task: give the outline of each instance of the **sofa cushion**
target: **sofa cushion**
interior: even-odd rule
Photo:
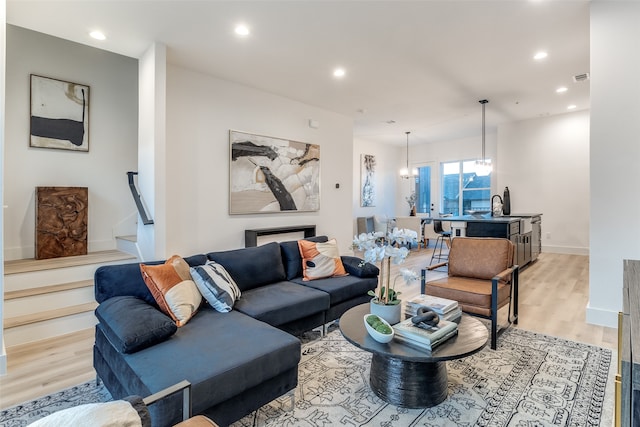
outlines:
[[[330,305],[333,306],[344,301],[361,296],[366,295],[368,291],[376,288],[378,281],[377,276],[366,278],[360,278],[349,274],[348,276],[334,277],[309,281],[305,281],[301,278],[292,279],[292,282],[314,289],[328,293],[330,297]]]
[[[140,272],[139,263],[136,263],[102,266],[97,269],[94,275],[94,289],[96,301],[100,303],[112,297],[128,295],[140,298],[151,304],[156,305],[156,301],[144,281]],[[200,265],[207,262],[207,257],[203,254],[183,258],[191,266]],[[165,261],[150,261],[144,263],[147,265],[156,265],[161,264]]]
[[[303,280],[312,280],[335,276],[343,276],[347,274],[341,261],[336,239],[331,239],[326,242],[311,242],[304,240],[299,240],[298,243],[303,261]]]
[[[492,284],[490,280],[461,277],[446,277],[425,283],[425,294],[458,301],[463,311],[484,316],[491,316],[491,300]],[[510,285],[503,282],[498,282],[498,308],[510,301]]]
[[[242,298],[236,304],[234,308],[254,318],[275,326],[279,326],[328,309],[329,305],[329,295],[325,292],[321,292],[314,289],[289,282],[278,282],[243,292]]]
[[[298,240],[279,242],[287,281],[297,277],[302,277],[303,273],[302,260],[298,243]],[[328,242],[328,236],[316,236],[303,239],[312,242]]]
[[[244,291],[268,284],[285,280],[286,277],[280,251],[280,246],[275,241],[267,244],[259,246],[218,252],[212,252],[207,254],[208,259],[223,265],[235,281],[241,291]]]
[[[197,315],[171,338],[153,346],[131,354],[120,354],[111,349],[101,332],[103,324],[98,326],[99,330],[96,334],[96,345],[107,364],[113,369],[113,374],[126,386],[126,393],[147,396],[184,380],[192,383],[193,413],[199,413],[296,367],[300,359],[300,341],[289,334],[234,310],[228,313],[220,313],[204,305]]]
[[[350,256],[340,256],[344,267],[348,274],[356,276],[356,277],[365,278],[377,277],[379,273],[379,268],[373,264],[366,262],[362,259],[358,257]]]
[[[230,312],[235,302],[241,297],[241,292],[233,279],[221,264],[211,261],[206,264],[201,266],[191,267],[190,271],[196,285],[203,296],[212,307],[220,312]]]
[[[177,326],[170,318],[157,309],[141,299],[131,296],[118,296],[105,301],[98,306],[95,312],[96,316],[102,325],[106,336],[115,348],[122,353],[132,353],[153,345],[168,338],[177,331]]]
[[[117,296],[134,296],[139,298],[152,305],[157,305],[155,299],[146,285],[140,272],[140,263],[130,263],[128,264],[102,266],[97,268],[94,277],[94,290],[96,302],[100,303]],[[147,265],[153,265],[162,263],[162,261],[148,262]]]
[[[163,264],[159,265],[151,265],[140,264],[143,279],[151,292],[162,311],[170,316],[176,323],[179,327],[185,325],[197,310],[202,301],[202,296],[198,290],[190,275],[188,264],[181,257],[174,255]]]

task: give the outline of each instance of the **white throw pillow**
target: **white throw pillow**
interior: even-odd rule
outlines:
[[[58,427],[81,426],[104,427],[142,427],[141,420],[137,412],[129,402],[121,400],[112,402],[85,404],[59,411],[40,419],[29,425],[31,427]]]

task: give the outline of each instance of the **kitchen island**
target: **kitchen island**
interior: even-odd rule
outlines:
[[[521,268],[536,260],[541,250],[541,213],[512,214],[508,216],[493,216],[489,213],[483,215],[468,215],[449,217],[442,220],[451,221],[451,227],[452,237],[493,237],[510,239],[514,244],[516,248],[515,261]]]

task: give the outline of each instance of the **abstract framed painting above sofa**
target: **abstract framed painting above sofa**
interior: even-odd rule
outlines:
[[[96,315],[98,319],[94,348],[94,368],[115,400],[130,395],[147,396],[185,379],[192,384],[193,414],[205,414],[223,427],[296,388],[301,346],[296,334],[320,327],[339,318],[346,310],[369,300],[368,291],[377,285],[378,268],[356,257],[340,256],[334,262],[342,264],[342,269],[315,276],[304,268],[300,241],[295,240],[240,249],[199,254],[183,258],[174,256],[165,261],[111,265],[98,268],[95,274]],[[150,407],[153,426],[167,426],[179,420],[182,402],[179,398],[169,398]],[[209,292],[202,292],[202,304],[193,289],[201,289],[202,283],[191,284],[184,271],[225,277],[209,283]],[[332,254],[331,246],[335,241],[324,236],[304,239],[306,246],[318,243],[320,252]],[[209,300],[226,293],[224,305]]]
[[[229,134],[230,144],[230,167],[229,214],[240,214],[284,212],[299,212],[318,211],[320,199],[320,145],[230,130]]]

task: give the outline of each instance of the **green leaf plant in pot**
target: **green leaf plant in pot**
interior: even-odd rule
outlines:
[[[410,251],[404,246],[399,245],[410,243],[415,236],[402,229],[395,229],[385,237],[383,233],[364,233],[354,238],[353,245],[354,249],[364,250],[364,261],[376,264],[380,261],[380,271],[377,288],[367,293],[373,297],[370,304],[370,313],[378,315],[392,325],[400,322],[401,314],[401,300],[397,297],[401,294],[394,289],[398,277],[404,277],[408,281],[412,278],[418,278],[415,273],[406,269],[394,279],[393,286],[390,279],[391,271],[391,262],[398,264],[403,263]]]

